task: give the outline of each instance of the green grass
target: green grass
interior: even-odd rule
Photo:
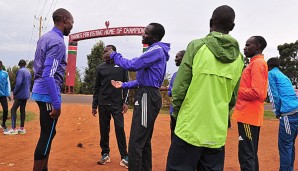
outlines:
[[[276,118],[274,112],[272,111],[265,111],[264,114],[264,118],[271,119],[275,119]]]
[[[161,108],[159,113],[162,114],[170,114],[170,112],[169,107],[163,107]]]
[[[26,124],[26,123],[30,121],[35,119],[35,113],[27,111],[26,111],[25,126]],[[11,126],[11,113],[9,112],[8,114],[8,118],[6,122],[6,125],[7,127]],[[17,112],[17,115],[16,124],[18,128],[20,124],[20,114],[18,110]],[[0,111],[0,119],[2,124],[3,112],[4,111]]]

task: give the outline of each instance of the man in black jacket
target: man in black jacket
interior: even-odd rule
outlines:
[[[128,95],[128,89],[117,89],[111,85],[111,80],[115,80],[124,82],[128,82],[128,75],[127,71],[115,64],[113,60],[111,60],[107,52],[111,49],[116,52],[116,47],[113,45],[107,45],[104,49],[104,62],[97,66],[96,79],[93,96],[92,111],[92,115],[96,116],[98,106],[99,114],[100,136],[100,146],[102,150],[102,158],[96,163],[102,165],[103,165],[110,161],[109,151],[110,153],[109,143],[110,121],[112,116],[114,120],[115,130],[118,146],[120,152],[121,158],[120,165],[124,167],[128,168],[128,159],[126,139],[124,128],[124,119],[123,115],[127,112],[128,108],[126,103]]]

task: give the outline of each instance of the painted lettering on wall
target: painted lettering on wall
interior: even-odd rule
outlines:
[[[110,28],[94,30],[87,31],[81,32],[76,33],[69,35],[70,41],[76,41],[93,38],[100,37],[115,36],[134,35],[142,35],[145,27],[118,27],[116,28]]]

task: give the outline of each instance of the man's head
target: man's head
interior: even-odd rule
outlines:
[[[245,45],[244,52],[245,56],[250,58],[258,54],[262,54],[263,50],[266,48],[267,44],[266,40],[261,36],[253,36],[251,37],[247,40]]]
[[[151,44],[161,41],[163,37],[165,34],[165,30],[163,26],[161,24],[157,23],[150,23],[145,29],[143,34],[142,37],[143,38],[142,43],[145,44],[151,45]]]
[[[0,61],[0,70],[2,70],[3,66],[2,61]]]
[[[235,25],[234,21],[235,19],[235,14],[234,10],[230,7],[226,5],[224,5],[219,7],[214,10],[212,16],[210,20],[210,32],[215,31],[227,34],[230,32],[228,31],[232,31]]]
[[[104,49],[104,51],[103,60],[108,63],[111,63],[112,62],[112,58],[111,60],[110,57],[108,51],[112,49],[112,50],[116,52],[116,47],[113,45],[107,45]]]
[[[271,58],[267,61],[268,69],[269,71],[275,67],[277,67],[277,69],[280,65],[280,62],[278,58]]]
[[[74,20],[70,12],[65,9],[61,8],[60,8],[55,11],[54,12],[52,16],[54,23],[55,27],[56,27],[62,31],[63,33],[63,35],[68,36],[70,32],[73,27]]]
[[[25,67],[26,65],[26,61],[22,59],[21,59],[18,64],[19,67]]]
[[[179,51],[176,55],[175,60],[176,66],[180,66],[182,60],[185,53],[185,50],[183,50]]]

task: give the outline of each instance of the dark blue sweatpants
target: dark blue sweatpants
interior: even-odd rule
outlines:
[[[280,171],[292,171],[294,170],[295,150],[295,140],[297,136],[298,122],[298,112],[293,115],[284,116],[280,117],[279,133],[278,140],[278,144],[280,159]]]

